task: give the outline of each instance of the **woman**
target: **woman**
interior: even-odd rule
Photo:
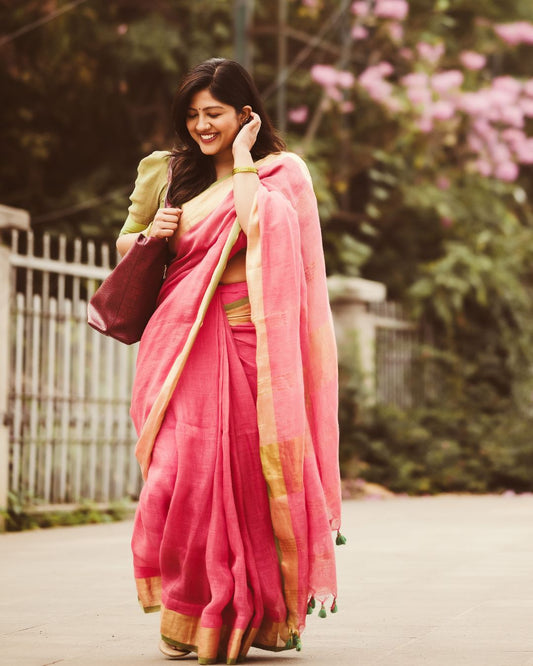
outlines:
[[[338,530],[340,514],[338,459],[336,352],[328,303],[316,201],[307,169],[301,159],[285,151],[264,110],[253,81],[241,66],[230,60],[211,59],[191,70],[177,94],[172,112],[179,145],[173,153],[156,152],[141,161],[129,214],[116,245],[123,255],[141,233],[167,239],[172,257],[154,314],[140,342],[131,413],[139,435],[136,452],[145,480],[137,511],[132,542],[135,575],[140,603],[146,612],[162,609],[160,651],[175,660],[196,651],[199,663],[210,664],[221,658],[230,664],[245,656],[251,645],[269,650],[298,649],[307,610],[329,599],[335,611],[336,588],[332,530]]]

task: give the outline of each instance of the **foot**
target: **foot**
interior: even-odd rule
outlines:
[[[159,645],[159,649],[164,655],[170,659],[181,659],[187,656],[191,652],[186,650],[182,650],[172,645],[161,639]]]

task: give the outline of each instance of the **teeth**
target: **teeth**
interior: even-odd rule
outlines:
[[[209,134],[207,135],[200,135],[203,140],[209,140],[215,137],[217,135],[215,134]]]

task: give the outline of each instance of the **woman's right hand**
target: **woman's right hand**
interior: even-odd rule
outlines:
[[[149,234],[151,236],[159,238],[170,238],[173,236],[177,229],[182,212],[181,208],[160,208],[157,212],[152,223]]]

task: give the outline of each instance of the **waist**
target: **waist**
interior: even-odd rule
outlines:
[[[247,285],[247,282],[236,282],[238,283],[220,284],[217,288],[230,326],[251,322],[251,311]]]

